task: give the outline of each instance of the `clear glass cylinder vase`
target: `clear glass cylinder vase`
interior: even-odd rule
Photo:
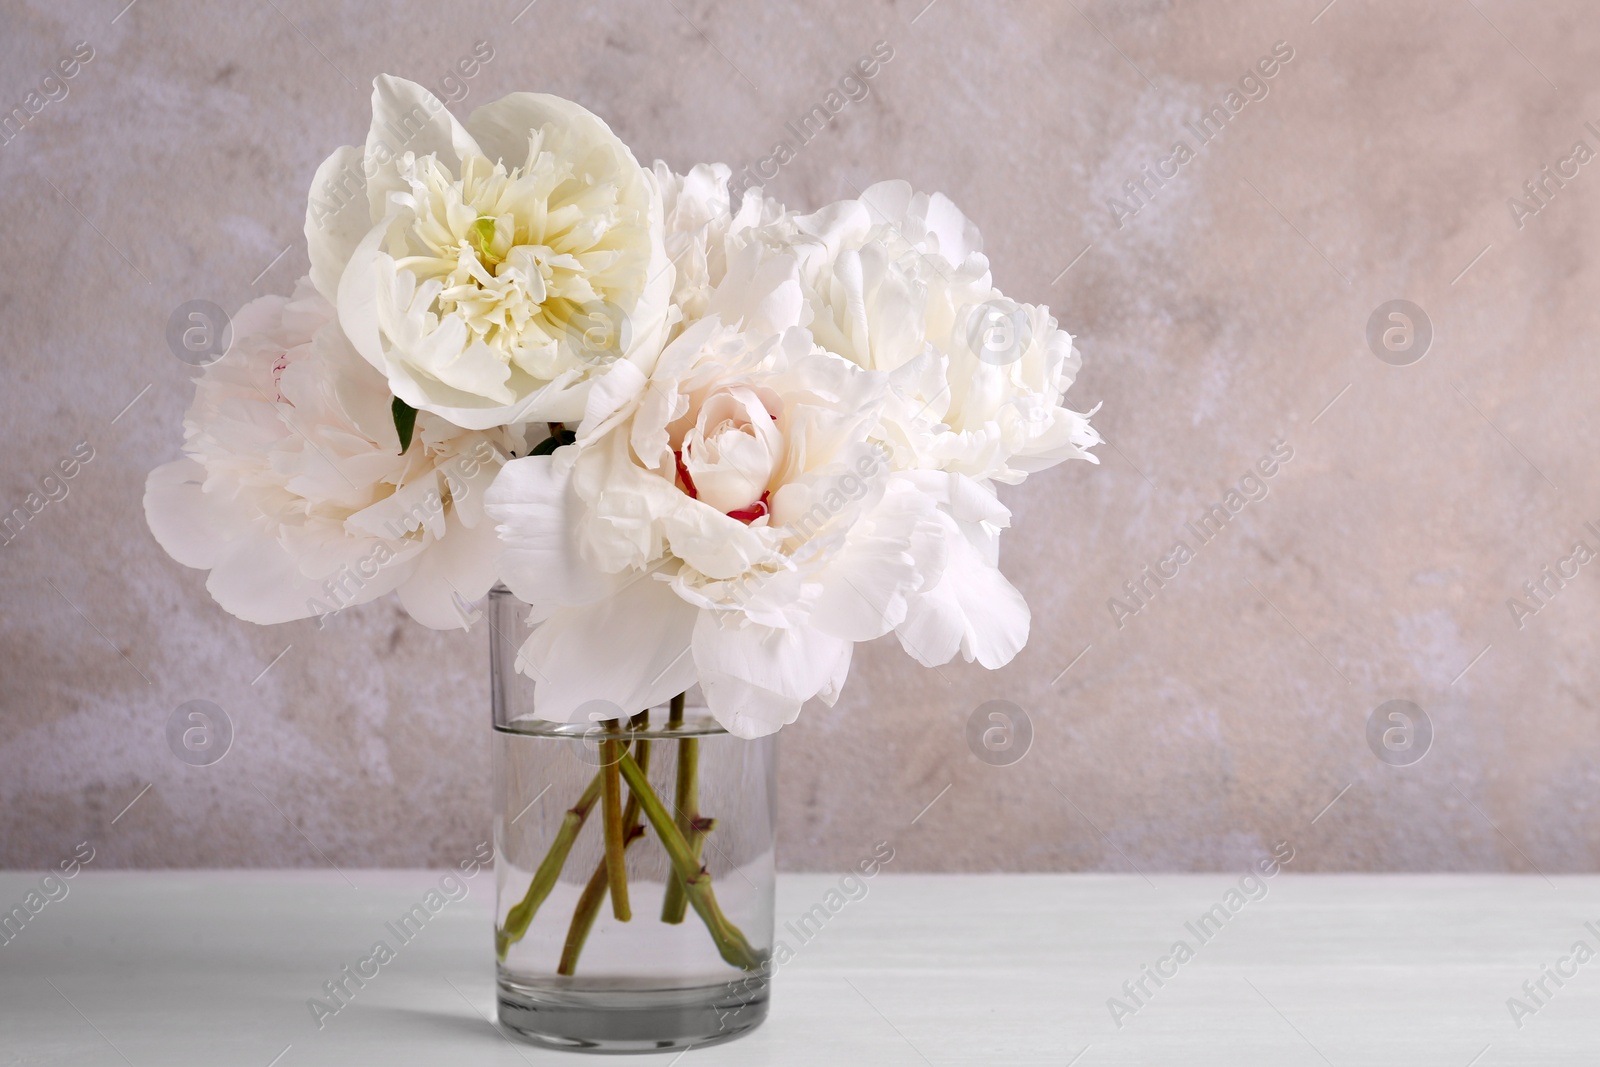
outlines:
[[[650,1052],[704,1045],[733,1038],[759,1024],[767,1012],[774,919],[775,851],[775,738],[744,740],[728,735],[696,700],[696,691],[656,708],[624,710],[597,700],[583,710],[592,720],[561,725],[532,717],[537,681],[515,671],[517,652],[530,631],[524,606],[498,587],[489,597],[493,717],[494,823],[499,1018],[504,1026],[536,1044],[583,1052]]]

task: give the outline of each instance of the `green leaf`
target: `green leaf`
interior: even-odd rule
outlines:
[[[534,456],[540,456],[552,454],[556,449],[565,445],[572,444],[575,440],[575,434],[572,430],[562,429],[557,433],[546,439],[532,449],[529,455]]]
[[[401,445],[400,451],[402,455],[407,451],[412,440],[417,413],[417,410],[396,396],[392,402],[391,408],[395,426]]]

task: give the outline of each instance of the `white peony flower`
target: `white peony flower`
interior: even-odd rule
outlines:
[[[505,582],[543,621],[523,647],[518,664],[536,679],[536,714],[569,722],[586,702],[602,698],[624,708],[645,708],[699,683],[718,721],[740,737],[760,736],[794,720],[806,699],[836,700],[855,642],[884,635],[905,620],[914,592],[937,581],[946,554],[934,499],[891,471],[870,439],[885,397],[885,377],[817,348],[799,323],[804,310],[792,259],[765,261],[749,250],[735,255],[701,318],[669,345],[648,377],[618,372],[594,390],[575,444],[507,464],[489,493],[488,508],[507,547],[502,563]]]
[[[365,147],[342,147],[323,163],[314,179],[306,226],[313,280],[321,294],[338,305],[340,321],[358,352],[384,374],[395,397],[472,430],[536,420],[578,420],[591,385],[619,361],[651,362],[665,339],[673,279],[662,241],[661,201],[653,177],[599,118],[576,104],[546,94],[516,93],[478,109],[462,125],[423,86],[386,75],[375,80],[372,126]]]
[[[1069,458],[1096,459],[1085,450],[1100,440],[1087,418],[1060,403],[1080,364],[1070,338],[1044,308],[1014,303],[994,288],[977,229],[945,196],[914,193],[905,182],[885,182],[810,215],[782,218],[743,237],[750,248],[779,250],[797,257],[815,339],[823,348],[890,376],[891,387],[876,435],[894,470],[934,501],[949,558],[938,579],[916,590],[896,631],[906,651],[928,666],[940,665],[958,653],[993,670],[1010,661],[1026,642],[1031,619],[1024,599],[998,569],[998,539],[1010,513],[995,497],[993,482],[1019,483],[1030,473]]]
[[[1069,337],[1043,307],[1015,303],[994,288],[976,227],[943,195],[914,193],[905,181],[874,184],[858,199],[838,202],[816,213],[794,219],[787,247],[799,260],[817,343],[865,367],[892,374],[892,397],[881,434],[897,468],[942,470],[1009,484],[1070,457],[1096,461],[1086,449],[1101,440],[1084,416],[1060,404],[1081,363]]]
[[[730,256],[753,242],[762,242],[779,254],[792,233],[791,216],[777,200],[763,197],[759,188],[746,190],[737,213],[733,212],[729,188],[730,168],[723,164],[699,164],[683,175],[675,174],[664,162],[656,161],[653,173],[662,193],[664,216],[664,243],[667,254],[676,269],[672,301],[681,312],[684,325],[705,316],[713,291],[725,277]]]
[[[396,590],[408,613],[431,628],[465,625],[455,605],[484,596],[495,579],[493,561],[498,545],[481,509],[487,488],[521,438],[508,430],[466,431],[430,413],[418,413],[410,445],[402,455],[385,380],[352,350],[334,320],[334,308],[303,279],[291,299],[267,296],[243,307],[233,321],[234,342],[228,354],[202,372],[185,423],[185,458],[155,469],[147,480],[144,504],[148,525],[164,549],[183,565],[211,570],[206,587],[223,608],[246,621],[266,624],[324,615]]]

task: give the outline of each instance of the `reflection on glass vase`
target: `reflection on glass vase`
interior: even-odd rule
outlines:
[[[691,692],[656,708],[627,711],[596,701],[591,721],[560,725],[532,717],[536,681],[514,671],[517,650],[529,632],[526,608],[498,587],[489,599],[494,737],[496,916],[499,1018],[506,1027],[535,1043],[564,1049],[603,1052],[646,1052],[705,1045],[734,1037],[761,1023],[767,1011],[774,910],[775,738],[743,740],[725,733]]]

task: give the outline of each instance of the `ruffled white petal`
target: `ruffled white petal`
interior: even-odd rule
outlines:
[[[970,537],[986,538],[979,528],[961,524],[942,512],[938,514],[946,532],[945,542],[949,555],[938,584],[912,598],[906,618],[896,631],[904,649],[925,666],[937,666],[949,661],[959,651],[968,662],[975,660],[988,669],[997,669],[1009,662],[1027,642],[1031,616],[1024,598],[986,557],[986,550],[974,544]]]
[[[304,229],[310,261],[310,278],[319,293],[330,302],[336,301],[341,273],[356,247],[372,228],[373,223],[364,186],[364,150],[356,146],[340,146],[320,165],[312,181]]]
[[[375,222],[389,216],[391,195],[408,191],[397,169],[387,164],[406,152],[418,157],[435,154],[450,164],[481,153],[475,141],[438,98],[423,86],[409,80],[385,74],[375,78],[372,100],[372,119],[364,152],[368,165],[367,197],[371,221]]]
[[[492,527],[484,523],[475,528],[466,527],[457,513],[451,512],[444,523],[446,528],[437,545],[419,556],[410,576],[395,589],[400,602],[414,620],[433,629],[467,629],[471,626],[467,606],[485,596],[496,581],[500,545]]]
[[[587,605],[621,589],[631,576],[604,573],[591,565],[583,556],[575,535],[577,519],[583,509],[572,484],[572,467],[578,450],[570,446],[557,450],[553,455],[524,457],[507,463],[486,495],[485,511],[499,526],[501,577],[513,594],[534,608],[538,618],[560,606]]]
[[[156,468],[148,478],[144,506],[151,530],[167,553],[183,565],[210,570],[205,588],[221,607],[246,622],[268,625],[309,618],[335,609],[338,605],[329,597],[324,580],[304,575],[297,559],[249,514],[240,501],[203,489],[203,468],[188,458]],[[383,575],[384,581],[368,583],[354,603],[368,601],[388,591],[406,572],[398,568]]]
[[[871,640],[889,632],[905,620],[911,598],[922,585],[937,582],[945,565],[944,528],[930,499],[904,482],[896,482],[880,503],[848,530],[844,547],[819,575],[820,592],[811,608],[810,623],[822,631],[851,642]]]
[[[216,564],[224,546],[249,528],[243,515],[209,506],[203,490],[205,470],[188,457],[155,468],[147,478],[143,506],[147,522],[158,543],[174,560],[188,567],[208,569]]]
[[[582,148],[607,152],[624,151],[629,161],[634,162],[632,153],[601,118],[574,102],[554,95],[526,92],[516,92],[476,108],[463,125],[474,139],[479,151],[490,160],[513,166],[522,163],[528,152],[530,137],[547,124],[569,129],[582,138]]]
[[[535,680],[535,715],[556,722],[577,721],[584,704],[605,700],[629,713],[649,708],[691,688],[695,681],[695,664],[689,650],[696,612],[652,574],[641,574],[610,597],[585,605],[561,608],[537,626],[518,654],[518,668]]]
[[[776,629],[740,620],[737,615],[700,612],[694,626],[693,657],[709,710],[730,733],[747,739],[770,734],[796,719],[805,701],[826,693],[837,695],[836,680],[842,666],[847,669],[852,647],[850,642],[807,628]]]
[[[862,366],[894,374],[894,397],[884,411],[879,434],[899,470],[944,469],[987,481],[1018,483],[1030,473],[1068,459],[1093,459],[1087,450],[1099,440],[1084,416],[1061,406],[1078,364],[1069,335],[1059,329],[1047,308],[1016,303],[995,289],[976,227],[944,195],[916,193],[905,181],[872,185],[859,199],[840,202],[793,220],[791,232],[775,228],[769,236],[775,249],[798,260],[817,342]]]

